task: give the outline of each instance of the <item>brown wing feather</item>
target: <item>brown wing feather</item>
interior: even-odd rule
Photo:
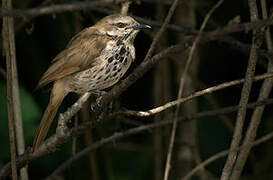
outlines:
[[[73,73],[84,70],[90,67],[94,63],[94,59],[99,56],[101,52],[105,47],[106,43],[110,38],[101,34],[94,28],[90,27],[85,29],[72,38],[64,50],[57,55],[53,60],[51,65],[48,69],[43,75],[38,84],[37,89],[51,82],[64,77]]]

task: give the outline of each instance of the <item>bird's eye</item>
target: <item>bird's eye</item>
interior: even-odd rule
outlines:
[[[115,25],[120,28],[124,28],[126,25],[127,24],[123,23],[120,22]]]

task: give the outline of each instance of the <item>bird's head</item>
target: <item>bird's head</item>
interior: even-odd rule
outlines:
[[[133,42],[134,39],[138,32],[142,29],[148,29],[152,28],[148,25],[141,24],[139,23],[131,17],[118,14],[114,14],[116,15],[111,15],[106,17],[102,19],[98,22],[96,23],[95,27],[97,27],[100,32],[115,39],[131,42]]]

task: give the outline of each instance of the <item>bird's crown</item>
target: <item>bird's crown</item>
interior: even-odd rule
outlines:
[[[127,41],[132,41],[135,37],[139,30],[145,28],[150,28],[150,26],[141,24],[139,23],[135,20],[132,17],[118,14],[114,14],[116,15],[111,15],[104,18],[99,21],[95,24],[95,26],[101,33],[106,34],[106,35],[116,39],[121,39]]]

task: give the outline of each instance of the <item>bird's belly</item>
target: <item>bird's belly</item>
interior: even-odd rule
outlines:
[[[128,52],[126,52],[123,56],[119,56],[121,55],[116,53],[108,57],[100,57],[98,58],[103,58],[106,60],[97,60],[101,62],[94,66],[86,70],[71,75],[71,79],[69,89],[70,91],[81,94],[89,91],[96,90],[101,90],[109,87],[113,85],[118,82],[128,69],[132,61],[132,59]]]

